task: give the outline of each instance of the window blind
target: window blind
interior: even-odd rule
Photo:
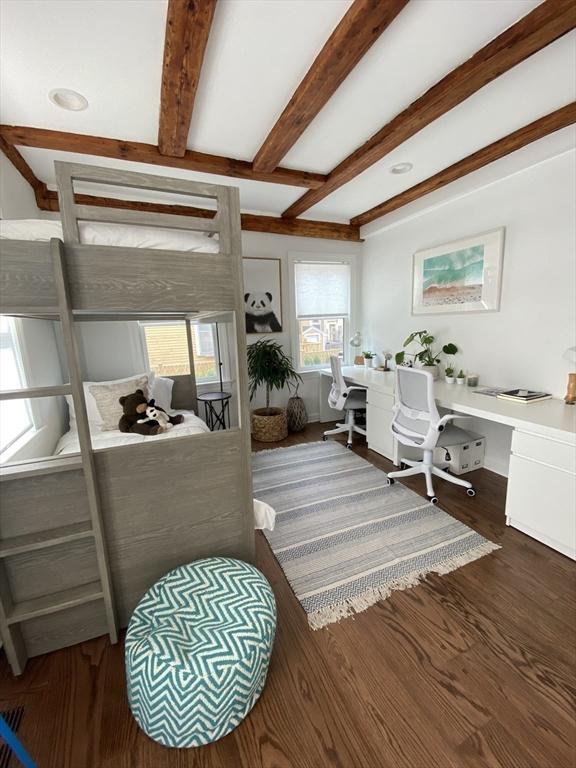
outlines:
[[[296,313],[298,317],[331,315],[340,316],[348,315],[350,304],[350,268],[348,264],[338,263],[295,263],[295,270]]]

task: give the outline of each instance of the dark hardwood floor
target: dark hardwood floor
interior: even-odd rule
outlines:
[[[257,563],[271,582],[278,602],[278,629],[268,680],[263,695],[247,719],[234,732],[215,744],[195,750],[168,750],[152,742],[139,730],[127,709],[122,644],[112,647],[103,638],[31,660],[22,678],[12,678],[4,659],[0,660],[0,709],[25,707],[19,734],[40,768],[324,768],[572,768],[576,767],[574,689],[576,662],[576,624],[575,565],[568,559],[504,525],[505,479],[482,469],[471,476],[478,492],[474,500],[444,481],[435,481],[442,508],[502,546],[501,550],[442,577],[434,576],[418,587],[400,592],[353,618],[313,633],[262,535],[258,534]],[[393,465],[366,448],[360,438],[354,449],[383,470]],[[292,436],[283,444],[320,439],[321,425],[309,425],[303,434]],[[423,478],[410,478],[405,484],[424,495]]]

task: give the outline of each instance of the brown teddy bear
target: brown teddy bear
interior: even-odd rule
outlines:
[[[158,421],[153,420],[149,420],[144,423],[140,421],[146,418],[146,411],[149,404],[143,390],[139,389],[129,395],[120,397],[119,401],[123,409],[123,414],[119,422],[119,431],[126,433],[135,433],[147,436],[154,435],[164,431]],[[180,414],[173,416],[168,416],[168,422],[172,425],[183,423],[184,417]],[[165,411],[156,405],[155,409],[165,414]]]

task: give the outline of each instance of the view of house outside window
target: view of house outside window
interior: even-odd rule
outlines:
[[[338,318],[310,318],[299,320],[299,368],[308,368],[316,366],[329,365],[331,356],[343,354],[344,328],[344,317]]]
[[[189,374],[190,370],[187,336],[185,322],[174,322],[142,323],[150,368],[160,376],[169,376]],[[217,379],[213,325],[191,325],[195,373],[197,381],[213,381]]]

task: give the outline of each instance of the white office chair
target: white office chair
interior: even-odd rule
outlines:
[[[340,358],[331,355],[331,368],[333,380],[331,390],[328,397],[328,402],[331,408],[345,411],[346,419],[344,424],[337,424],[335,429],[324,431],[323,440],[327,440],[328,436],[340,433],[347,432],[347,448],[352,449],[353,432],[366,436],[366,431],[355,423],[355,411],[366,409],[366,389],[358,386],[347,386],[342,374],[342,364]]]
[[[403,459],[402,463],[409,468],[388,473],[391,485],[395,478],[405,477],[421,473],[425,474],[427,495],[433,505],[438,502],[433,489],[432,476],[435,475],[455,484],[466,488],[468,495],[475,496],[475,491],[471,483],[446,472],[441,468],[433,464],[433,452],[435,447],[453,445],[463,441],[464,431],[448,424],[453,420],[464,417],[451,414],[440,417],[434,397],[433,377],[431,373],[418,369],[399,366],[396,370],[395,383],[395,402],[391,427],[392,435],[404,445],[421,449],[423,453],[423,461],[419,462]]]

